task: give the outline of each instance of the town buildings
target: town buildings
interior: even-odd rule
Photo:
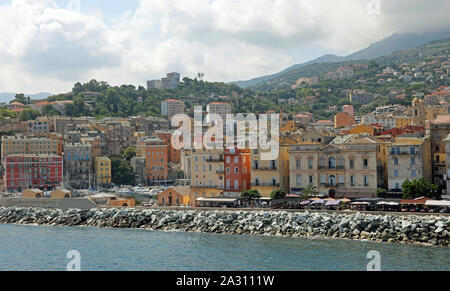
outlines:
[[[431,168],[431,146],[429,137],[421,138],[401,137],[397,137],[394,141],[386,145],[386,156],[387,188],[392,192],[400,192],[404,181],[408,180],[424,178],[430,182],[432,177]]]
[[[350,102],[354,103],[367,104],[371,103],[374,99],[374,94],[370,93],[368,93],[364,90],[359,90],[355,89],[350,95]]]
[[[5,190],[8,192],[21,192],[26,189],[37,188],[42,190],[53,189],[62,185],[63,177],[63,161],[61,156],[53,155],[37,155],[18,154],[14,155],[9,155],[4,158],[3,163],[4,174],[3,179],[5,186]]]
[[[207,105],[206,110],[208,115],[213,115],[211,114],[219,115],[222,119],[224,125],[225,125],[226,119],[227,114],[231,114],[232,113],[231,108],[231,104],[224,102],[212,102]],[[211,120],[211,116],[208,116],[207,121],[208,122],[212,121]]]
[[[15,136],[6,136],[2,137],[1,148],[2,160],[6,157],[10,155],[62,155],[62,140],[46,137],[29,137],[21,135],[17,135]]]
[[[172,99],[167,99],[161,103],[161,113],[162,115],[167,117],[169,120],[174,116],[178,114],[184,114],[185,112],[185,105],[183,101]]]
[[[229,197],[234,197],[239,198],[242,192],[250,189],[251,183],[251,169],[250,150],[230,149],[225,149],[224,152],[224,170],[222,174],[226,175],[225,176],[225,183],[224,196]]]
[[[147,81],[147,90],[154,89],[166,90],[169,89],[174,89],[178,87],[180,83],[180,74],[176,72],[171,72],[173,73],[168,73],[167,72],[166,77],[164,77],[159,80],[153,80]]]
[[[107,157],[96,157],[95,160],[95,166],[96,180],[97,184],[102,185],[107,185],[111,184],[112,175],[111,174],[111,160]]]
[[[92,145],[85,143],[73,143],[75,144],[66,143],[64,146],[64,182],[69,185],[75,188],[87,188],[92,185],[93,179],[93,170],[92,149]]]
[[[289,171],[290,193],[300,193],[310,185],[317,188],[318,194],[338,198],[348,197],[346,198],[375,197],[377,187],[379,182],[378,171],[379,159],[378,154],[380,150],[378,142],[368,137],[364,137],[360,138],[353,135],[336,138],[331,143],[326,143],[315,141],[307,141],[294,145],[290,146],[289,155]]]
[[[142,141],[140,145],[143,149],[145,156],[145,174],[147,183],[153,183],[167,180],[168,176],[168,150],[169,146],[162,140],[157,138],[149,138]]]

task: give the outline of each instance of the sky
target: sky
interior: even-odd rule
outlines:
[[[194,78],[198,72],[204,72],[206,81],[221,81],[226,82],[249,79],[278,72],[294,64],[305,62],[327,53],[345,55],[359,50],[394,33],[415,32],[423,33],[450,29],[450,0],[253,0],[249,1],[235,0],[0,0],[0,92],[22,92],[28,94],[42,92],[61,93],[70,91],[76,82],[85,82],[95,79],[114,85],[128,84],[145,86],[146,80],[162,78],[167,72],[179,72],[184,77]]]

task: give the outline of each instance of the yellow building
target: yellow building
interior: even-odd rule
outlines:
[[[396,125],[397,128],[402,128],[407,126],[411,126],[413,123],[413,118],[408,116],[402,116],[398,117],[395,117]]]
[[[251,150],[251,190],[257,190],[264,197],[270,197],[273,190],[284,189],[288,194],[289,188],[289,159],[288,146],[280,145],[278,158],[274,160],[263,160],[261,154],[262,154],[260,150]]]
[[[97,183],[100,184],[111,184],[111,176],[112,178],[111,171],[111,160],[107,157],[97,157],[95,161],[95,171],[97,179]]]

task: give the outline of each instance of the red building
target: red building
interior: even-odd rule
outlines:
[[[63,160],[61,156],[53,155],[11,155],[6,157],[3,163],[4,171],[4,176],[5,190],[8,192],[20,192],[26,189],[37,188],[42,190],[53,189],[60,186],[63,180]]]
[[[228,149],[224,150],[225,181],[225,185],[224,194],[231,197],[235,197],[240,196],[240,193],[249,189],[250,189],[251,172],[250,150]]]

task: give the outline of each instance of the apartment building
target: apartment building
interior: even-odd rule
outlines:
[[[424,178],[429,181],[432,182],[431,161],[431,143],[429,137],[422,138],[404,137],[397,137],[394,141],[386,145],[387,183],[389,191],[394,192],[401,192],[403,181]]]
[[[6,192],[21,192],[27,189],[39,189],[43,190],[54,189],[61,186],[63,179],[63,160],[61,156],[53,155],[8,155],[3,161],[4,172],[3,177]]]
[[[96,181],[98,185],[106,185],[111,184],[112,175],[111,172],[111,160],[107,157],[96,157],[95,160],[95,167]]]
[[[168,162],[173,163],[179,164],[180,162],[180,150],[173,147],[171,140],[172,138],[172,133],[167,131],[154,131],[154,136],[164,141],[164,143],[168,145]]]
[[[77,143],[73,144],[67,143],[64,146],[64,181],[73,187],[82,189],[91,186],[94,178],[93,173],[92,145],[87,143]]]
[[[149,183],[153,183],[167,180],[168,176],[168,146],[163,140],[156,138],[148,138],[141,143],[144,149],[145,161],[145,171],[146,181]]]
[[[360,137],[351,135],[333,139],[333,142],[327,143],[323,143],[315,141],[310,141],[304,142],[291,146],[289,152],[289,167],[290,189],[291,193],[302,193],[303,190],[310,185],[316,187],[320,195],[325,195],[334,198],[340,198],[345,197],[350,198],[375,197],[377,187],[379,182],[378,175],[378,159],[377,155],[380,150],[377,141],[367,137]]]
[[[168,99],[162,102],[161,103],[161,115],[166,116],[169,120],[174,116],[178,114],[184,114],[185,112],[185,103],[182,101],[174,99]]]
[[[223,120],[223,124],[225,124],[226,119],[226,115],[232,113],[231,108],[231,104],[226,102],[212,102],[207,105],[206,110],[209,115],[216,114],[214,115],[219,115],[222,119]],[[212,120],[209,118],[207,118],[207,122],[209,122]]]
[[[368,93],[364,90],[357,90],[355,89],[350,95],[350,102],[355,103],[359,103],[364,105],[367,104],[371,103],[374,99],[374,94],[370,93]]]
[[[240,197],[241,193],[246,190],[250,189],[251,179],[251,167],[250,150],[230,149],[225,149],[224,152],[224,169],[223,173],[225,176],[225,181],[224,196],[229,197]]]
[[[445,183],[446,167],[446,145],[445,140],[450,133],[450,115],[441,115],[443,116],[438,116],[438,118],[430,123],[431,147],[432,173],[433,179],[433,183],[441,187],[442,191],[446,187]]]
[[[273,190],[282,189],[289,193],[289,158],[288,147],[280,144],[278,156],[275,160],[264,160],[262,157],[263,152],[257,149],[251,151],[251,189],[258,190],[263,197],[270,197]]]
[[[21,135],[15,136],[6,136],[2,137],[1,148],[2,160],[6,157],[10,155],[44,155],[42,154],[51,155],[62,155],[62,140],[54,138],[46,137],[29,137]]]
[[[336,114],[334,118],[334,125],[335,129],[344,128],[342,127],[347,127],[351,126],[355,124],[355,119],[353,115],[347,112],[341,112],[337,114]]]
[[[200,150],[190,150],[190,167],[189,171],[191,175],[191,196],[190,201],[194,204],[198,197],[224,197],[225,180],[224,158],[224,154],[223,150],[209,150],[204,149]]]
[[[50,133],[51,129],[50,124],[50,119],[46,118],[39,118],[36,120],[31,120],[27,122],[28,124],[28,128],[27,133],[30,135],[37,135],[46,134]]]

